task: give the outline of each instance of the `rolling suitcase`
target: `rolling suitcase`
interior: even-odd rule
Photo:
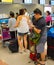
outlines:
[[[16,39],[12,40],[11,39],[9,46],[8,47],[11,52],[14,53],[18,52],[19,48],[18,44],[18,40]]]
[[[49,58],[54,59],[54,28],[52,28],[54,27],[50,28],[47,34],[47,46],[48,44],[47,53],[48,57],[51,57]]]

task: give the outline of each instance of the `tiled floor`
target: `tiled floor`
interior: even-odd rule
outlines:
[[[4,61],[9,65],[34,65],[34,62],[29,63],[27,62],[31,61],[29,58],[29,54],[28,53],[26,54],[14,53],[13,54],[6,48],[2,48],[4,47],[0,46],[0,59]],[[47,60],[47,65],[54,65],[54,61],[51,60]]]

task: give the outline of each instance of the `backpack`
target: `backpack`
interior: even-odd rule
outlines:
[[[41,36],[39,36],[41,35],[37,33],[33,30],[32,30],[29,37],[29,40],[36,44],[36,45],[39,44],[39,40]]]

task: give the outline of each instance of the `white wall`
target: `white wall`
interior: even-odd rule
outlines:
[[[32,0],[32,3],[37,4],[38,2],[38,0]]]
[[[22,3],[22,0],[13,0],[14,3]]]
[[[49,4],[49,0],[45,0],[46,4]]]
[[[9,13],[10,11],[14,11],[15,13],[19,11],[19,9],[23,8],[27,8],[28,12],[30,13],[36,8],[42,9],[41,10],[43,13],[43,6],[39,5],[35,4],[37,5],[33,4],[35,5],[28,5],[20,4],[22,5],[18,4],[0,4],[0,13]]]

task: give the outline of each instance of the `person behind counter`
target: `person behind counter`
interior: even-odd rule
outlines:
[[[45,19],[48,26],[49,26],[51,22],[52,25],[52,18],[50,14],[52,14],[48,11],[46,11],[46,19]]]

